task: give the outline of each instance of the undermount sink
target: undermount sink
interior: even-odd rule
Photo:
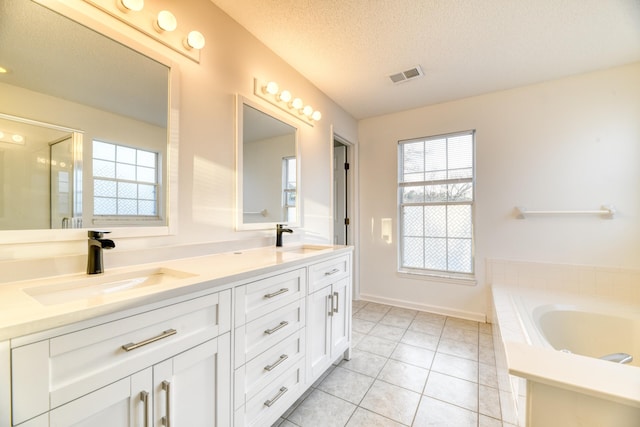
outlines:
[[[82,299],[88,299],[146,287],[170,283],[197,275],[182,271],[164,268],[152,268],[150,269],[133,271],[125,273],[78,277],[50,284],[22,289],[24,292],[44,305],[52,305]]]
[[[322,250],[330,249],[332,246],[314,245],[301,245],[303,246],[282,247],[277,249],[282,252],[304,254],[316,252]]]

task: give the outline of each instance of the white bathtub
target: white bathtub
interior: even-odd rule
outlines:
[[[516,394],[526,395],[520,408],[520,424],[533,427],[572,426],[640,427],[640,307],[597,300],[570,294],[553,294],[533,289],[506,287],[493,287],[495,321],[504,353],[507,373],[526,379],[526,393],[516,389]],[[620,352],[634,355],[633,363],[623,365],[599,359],[603,355]]]

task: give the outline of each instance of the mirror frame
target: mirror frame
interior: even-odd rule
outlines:
[[[237,231],[256,230],[264,230],[275,229],[276,224],[286,224],[290,227],[297,228],[302,226],[301,185],[301,163],[299,134],[300,128],[295,122],[273,110],[242,95],[236,93],[236,121],[235,125],[236,133],[236,160],[235,207],[236,211],[235,216],[235,228]],[[267,115],[292,127],[295,131],[296,182],[296,204],[297,202],[296,219],[294,222],[265,222],[245,223],[243,212],[243,136],[243,109],[244,105],[251,107]]]
[[[112,232],[111,236],[115,238],[129,238],[173,235],[177,234],[178,205],[178,163],[179,141],[179,87],[180,77],[178,65],[150,46],[155,46],[158,42],[145,36],[113,17],[85,2],[74,2],[74,6],[55,0],[31,0],[41,5],[124,45],[168,67],[169,71],[169,88],[167,138],[167,158],[168,171],[162,194],[165,201],[166,224],[162,226],[145,226],[109,227],[101,226],[72,229],[0,230],[0,246],[7,244],[36,243],[87,240],[87,230],[92,228],[107,229]]]

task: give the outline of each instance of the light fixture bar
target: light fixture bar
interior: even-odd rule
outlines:
[[[319,111],[314,111],[312,107],[308,105],[304,105],[303,101],[299,98],[295,97],[291,92],[281,87],[273,81],[269,82],[263,81],[254,77],[254,94],[285,112],[313,127],[314,123],[320,120],[322,116]]]
[[[181,32],[179,20],[169,10],[154,10],[143,2],[131,2],[136,4],[140,3],[144,4],[144,9],[138,10],[130,9],[122,5],[131,3],[129,1],[99,0],[83,0],[124,23],[177,52],[198,63],[200,62],[200,50],[205,44],[204,36],[198,31]]]

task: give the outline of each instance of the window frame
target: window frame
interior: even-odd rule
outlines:
[[[408,139],[398,141],[397,156],[397,213],[398,217],[397,228],[398,235],[397,258],[397,273],[408,278],[437,278],[461,284],[476,284],[475,275],[476,271],[475,260],[475,213],[476,191],[476,130],[468,130]],[[454,206],[457,205],[466,205],[470,207],[471,222],[470,251],[470,272],[462,272],[454,270],[412,267],[403,266],[403,259],[405,244],[403,207],[408,206]],[[417,181],[404,181],[403,175],[404,169],[404,161],[403,146],[409,143],[424,142],[442,139],[450,139],[462,136],[471,136],[471,178],[465,178],[437,179]],[[414,184],[433,185],[451,184],[469,182],[471,186],[471,201],[428,201],[403,203],[403,188]],[[445,238],[446,242],[450,239],[448,232]],[[446,170],[450,170],[447,161]],[[449,257],[446,253],[447,265]],[[425,235],[424,229],[422,235],[423,239]]]
[[[97,138],[92,139],[92,152],[91,156],[92,168],[91,176],[92,182],[92,188],[93,210],[91,212],[94,224],[112,224],[143,221],[151,224],[162,221],[163,216],[161,208],[163,195],[160,193],[162,186],[162,153],[150,149],[119,143]],[[155,207],[155,215],[142,215],[98,214],[95,213],[96,197],[115,199],[117,208],[119,197],[116,190],[116,197],[109,197],[95,196],[95,179],[114,182],[117,188],[117,183],[125,183],[149,185],[154,187],[155,200],[153,200]],[[96,176],[92,163],[96,160],[112,162],[117,166],[117,164],[123,164],[136,167],[141,166],[148,168],[148,166],[138,165],[136,159],[136,164],[121,162],[116,159],[112,161],[95,157],[93,150],[95,142],[114,146],[116,151],[121,147],[152,154],[155,156],[155,164],[154,168],[155,176],[154,182],[104,177],[105,176]],[[137,195],[135,199],[137,203],[148,199],[141,199]]]
[[[287,220],[287,224],[291,222],[291,214],[290,210],[293,209],[293,216],[297,218],[297,200],[298,176],[297,172],[298,164],[296,156],[287,156],[282,158],[282,207],[284,216]],[[291,175],[291,163],[294,163],[295,167],[293,175],[295,179],[295,188],[289,188],[289,179]],[[292,197],[294,201],[294,204],[288,204]]]

